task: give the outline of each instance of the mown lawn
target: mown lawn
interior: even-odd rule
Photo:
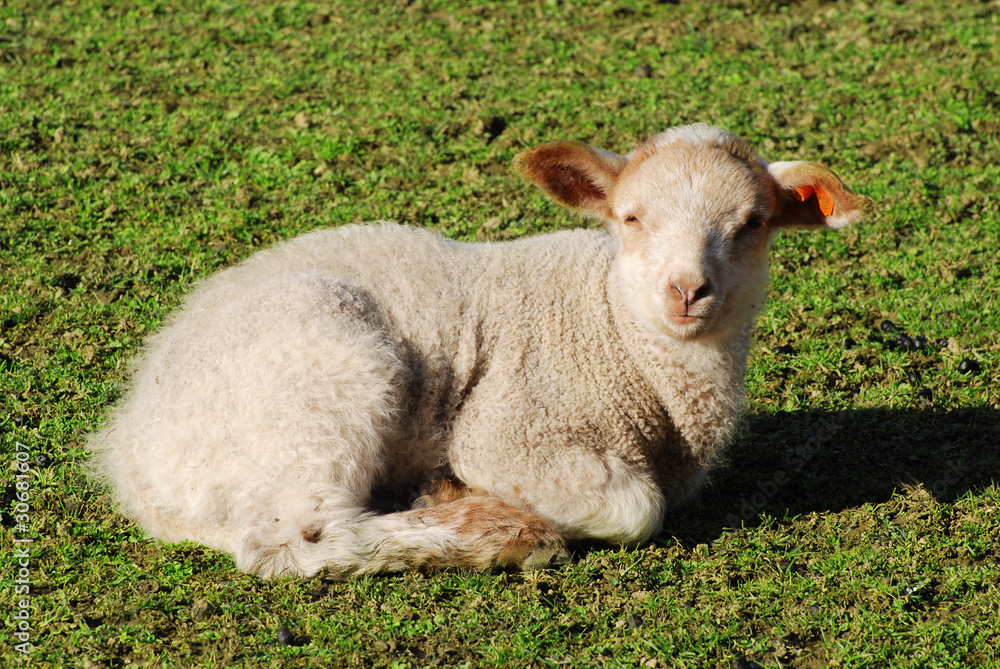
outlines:
[[[1000,3],[919,1],[519,2],[220,2],[165,1],[43,3],[0,3],[0,387],[4,504],[0,584],[3,666],[750,667],[1000,667],[1000,383],[1000,266]],[[583,225],[512,174],[509,161],[520,148],[555,139],[576,139],[619,152],[668,126],[697,120],[720,125],[746,137],[769,159],[822,161],[879,204],[875,218],[839,234],[788,234],[774,247],[772,300],[757,325],[744,428],[699,497],[670,516],[662,539],[632,552],[580,546],[573,566],[533,573],[402,575],[378,578],[261,581],[236,572],[229,558],[195,545],[159,545],[114,512],[106,493],[86,480],[84,438],[120,394],[132,354],[198,280],[280,239],[318,227],[385,218],[430,227],[456,238],[494,240]],[[18,452],[28,472],[29,528],[16,527]],[[24,621],[32,651],[25,657],[14,634]]]

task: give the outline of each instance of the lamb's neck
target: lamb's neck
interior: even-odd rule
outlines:
[[[620,333],[641,374],[657,394],[674,427],[695,459],[703,463],[708,462],[732,435],[743,406],[743,386],[746,369],[752,323],[720,336],[694,341],[681,341],[657,334],[637,322],[625,305],[619,292],[612,285],[609,294]]]

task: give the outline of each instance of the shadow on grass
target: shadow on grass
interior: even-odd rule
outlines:
[[[986,407],[946,411],[938,409],[888,410],[854,410],[750,415],[743,434],[713,471],[708,485],[693,501],[669,513],[662,536],[673,536],[685,544],[710,543],[727,528],[758,525],[762,513],[780,519],[813,512],[834,512],[860,505],[887,501],[901,486],[922,484],[939,502],[951,502],[969,492],[979,492],[1000,481],[1000,410]]]

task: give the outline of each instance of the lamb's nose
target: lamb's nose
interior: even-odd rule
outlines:
[[[698,301],[703,299],[711,294],[711,287],[710,282],[706,281],[699,285],[695,285],[676,283],[671,285],[678,294],[678,301],[682,302],[686,308],[689,308]]]

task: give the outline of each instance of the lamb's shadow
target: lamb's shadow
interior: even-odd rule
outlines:
[[[779,520],[811,512],[834,512],[868,503],[886,502],[901,486],[922,484],[938,501],[952,501],[971,491],[980,491],[1000,481],[1000,410],[983,407],[947,411],[935,409],[891,410],[854,410],[751,415],[740,438],[732,445],[723,461],[712,472],[709,483],[695,499],[668,514],[663,535],[691,544],[711,542],[727,528],[758,524],[763,513]]]

